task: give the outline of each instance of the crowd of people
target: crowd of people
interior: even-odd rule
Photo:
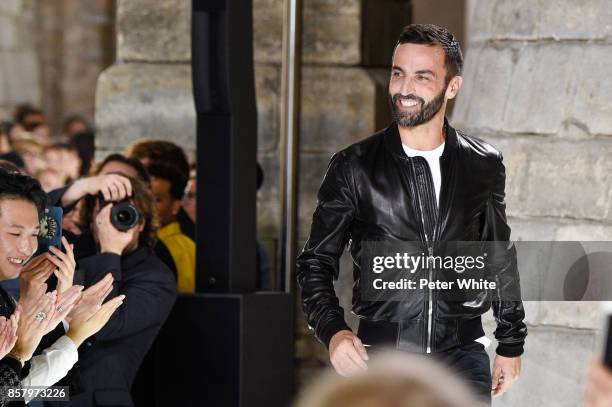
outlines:
[[[53,135],[43,111],[28,104],[17,106],[13,121],[1,123],[0,132],[0,347],[0,406],[31,402],[31,397],[18,401],[8,400],[8,390],[30,387],[69,386],[70,401],[44,401],[47,406],[133,405],[130,389],[140,366],[172,308],[178,292],[195,293],[195,218],[196,174],[183,149],[171,142],[162,140],[142,140],[129,147],[123,154],[111,154],[96,163],[93,130],[83,118],[74,115],[66,119],[61,134]],[[40,243],[41,227],[47,234],[49,210],[61,208],[61,220],[54,225],[61,227],[61,244],[44,246]]]

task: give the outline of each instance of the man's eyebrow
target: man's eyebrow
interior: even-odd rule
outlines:
[[[392,66],[392,70],[397,70],[403,72],[405,71],[400,67],[395,65],[394,65]]]
[[[429,70],[420,70],[415,72],[417,74],[429,74],[435,77],[436,75],[433,71]]]
[[[25,226],[17,224],[10,224],[9,227],[14,228],[21,229],[25,229]],[[40,229],[40,225],[38,224],[33,228],[36,229]]]

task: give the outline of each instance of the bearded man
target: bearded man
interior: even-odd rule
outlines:
[[[468,382],[484,401],[490,403],[491,395],[502,395],[519,376],[524,343],[527,332],[522,301],[503,298],[500,290],[469,301],[445,301],[430,289],[415,295],[408,294],[402,301],[372,301],[364,297],[361,286],[367,279],[361,263],[365,243],[372,240],[420,242],[430,256],[435,255],[441,243],[455,241],[504,242],[503,248],[487,266],[490,273],[505,283],[503,288],[520,292],[515,247],[509,242],[510,232],[505,213],[505,169],[500,152],[483,140],[460,133],[451,126],[445,116],[448,101],[456,97],[462,84],[461,72],[463,59],[459,44],[448,30],[432,25],[412,24],[403,29],[394,51],[389,88],[393,119],[389,127],[333,155],[319,192],[310,237],[298,259],[297,279],[302,289],[303,309],[317,338],[328,347],[331,363],[339,374],[348,375],[367,367],[368,352],[385,345],[410,352],[424,353],[440,360]],[[353,311],[359,318],[359,332],[353,333],[345,321],[333,284],[339,273],[339,259],[348,241],[354,266]],[[488,341],[482,328],[481,315],[492,308],[497,324],[495,335],[498,343],[492,376],[485,345]]]

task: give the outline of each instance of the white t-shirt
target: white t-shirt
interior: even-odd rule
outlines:
[[[404,144],[402,144],[404,150],[406,154],[410,157],[420,156],[426,159],[430,169],[436,194],[436,198],[438,205],[439,203],[440,192],[441,186],[441,179],[440,156],[442,155],[445,145],[444,141],[441,145],[432,150],[425,151],[413,149]]]

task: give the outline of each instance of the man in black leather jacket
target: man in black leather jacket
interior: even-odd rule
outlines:
[[[507,242],[487,265],[499,284],[496,295],[479,297],[479,301],[452,302],[421,296],[402,301],[369,301],[361,295],[363,242],[377,240],[424,242],[432,256],[439,242],[460,241],[509,241],[510,232],[505,213],[505,169],[500,152],[482,140],[462,134],[451,127],[445,118],[447,100],[455,98],[461,86],[462,52],[452,34],[442,27],[415,24],[404,28],[394,52],[389,91],[394,120],[389,127],[341,151],[333,156],[319,191],[310,237],[297,261],[297,278],[302,289],[303,307],[317,338],[329,348],[331,363],[339,374],[346,375],[367,367],[368,353],[365,346],[374,348],[387,344],[402,350],[432,354],[464,377],[485,400],[504,393],[518,377],[527,329],[524,323],[524,312],[521,300],[508,300],[501,294],[505,289],[520,293],[515,248]],[[338,277],[340,255],[349,241],[354,264],[353,312],[361,319],[357,336],[348,328],[332,283]],[[486,342],[480,316],[492,307],[497,325],[495,336],[498,342],[492,377],[488,357],[481,342]]]

